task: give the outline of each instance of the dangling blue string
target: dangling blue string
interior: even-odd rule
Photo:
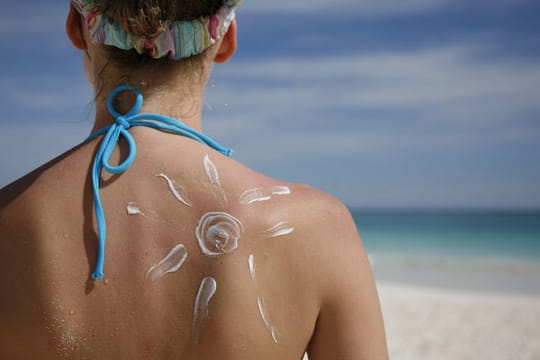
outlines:
[[[91,140],[101,135],[105,134],[94,160],[92,168],[92,181],[95,213],[97,222],[98,236],[98,255],[92,279],[103,279],[104,258],[106,237],[106,225],[104,212],[99,193],[100,174],[103,168],[112,174],[119,174],[127,170],[132,164],[136,155],[136,144],[128,129],[135,126],[145,126],[185,136],[191,138],[207,145],[227,156],[232,155],[232,150],[220,145],[210,138],[175,119],[158,114],[146,113],[138,114],[143,104],[143,96],[135,86],[123,85],[114,89],[110,95],[107,102],[108,110],[115,119],[115,123],[98,130],[90,135],[87,140]],[[132,108],[125,114],[120,114],[114,109],[113,101],[118,94],[124,91],[135,92],[136,100]],[[128,143],[129,150],[127,158],[120,164],[113,167],[108,163],[121,135]]]

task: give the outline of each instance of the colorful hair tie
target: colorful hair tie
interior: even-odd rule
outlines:
[[[131,35],[123,29],[110,17],[102,13],[102,10],[97,7],[93,0],[70,0],[77,10],[82,16],[94,42],[112,46],[125,50],[135,49],[140,54],[147,54],[156,60],[165,56],[176,60],[193,56],[203,52],[222,37],[227,31],[235,16],[234,8],[239,5],[242,0],[224,0],[224,4],[215,15],[200,18],[189,21],[174,21],[167,30],[154,37],[144,37]]]

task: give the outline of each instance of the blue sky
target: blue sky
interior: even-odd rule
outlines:
[[[534,0],[332,0],[275,0],[271,2],[246,0],[238,12],[240,50],[231,63],[216,66],[207,93],[204,131],[235,150],[235,158],[272,176],[291,181],[308,183],[334,195],[349,205],[363,207],[540,208],[540,24],[537,19],[540,3]],[[63,29],[68,1],[30,1],[5,3],[0,18],[0,76],[0,108],[4,111],[0,121],[0,187],[82,141],[91,129],[91,91],[82,72],[81,57],[69,44]]]

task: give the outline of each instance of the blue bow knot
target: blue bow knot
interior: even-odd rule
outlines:
[[[95,268],[92,274],[92,279],[103,279],[104,258],[106,234],[106,225],[104,212],[99,193],[100,176],[103,168],[110,173],[119,174],[127,170],[132,164],[136,155],[136,145],[133,137],[128,130],[134,126],[145,126],[185,136],[191,138],[207,145],[227,156],[232,155],[232,150],[224,147],[205,135],[189,127],[178,120],[157,114],[147,113],[139,113],[143,103],[143,97],[141,93],[135,86],[123,85],[114,89],[109,96],[107,103],[108,110],[115,119],[115,123],[98,130],[90,135],[87,140],[91,140],[101,135],[105,135],[100,145],[92,166],[92,180],[94,203],[94,210],[96,217],[98,237],[98,253]],[[114,109],[113,102],[116,96],[122,91],[132,91],[136,97],[135,103],[128,113],[120,114]],[[110,158],[121,136],[127,141],[129,149],[127,158],[118,165],[114,166],[109,164]]]

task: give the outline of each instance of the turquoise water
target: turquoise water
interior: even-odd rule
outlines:
[[[356,223],[365,246],[369,254],[375,258],[388,256],[406,258],[482,259],[540,263],[540,212],[463,212],[371,211],[352,209],[351,212]]]

